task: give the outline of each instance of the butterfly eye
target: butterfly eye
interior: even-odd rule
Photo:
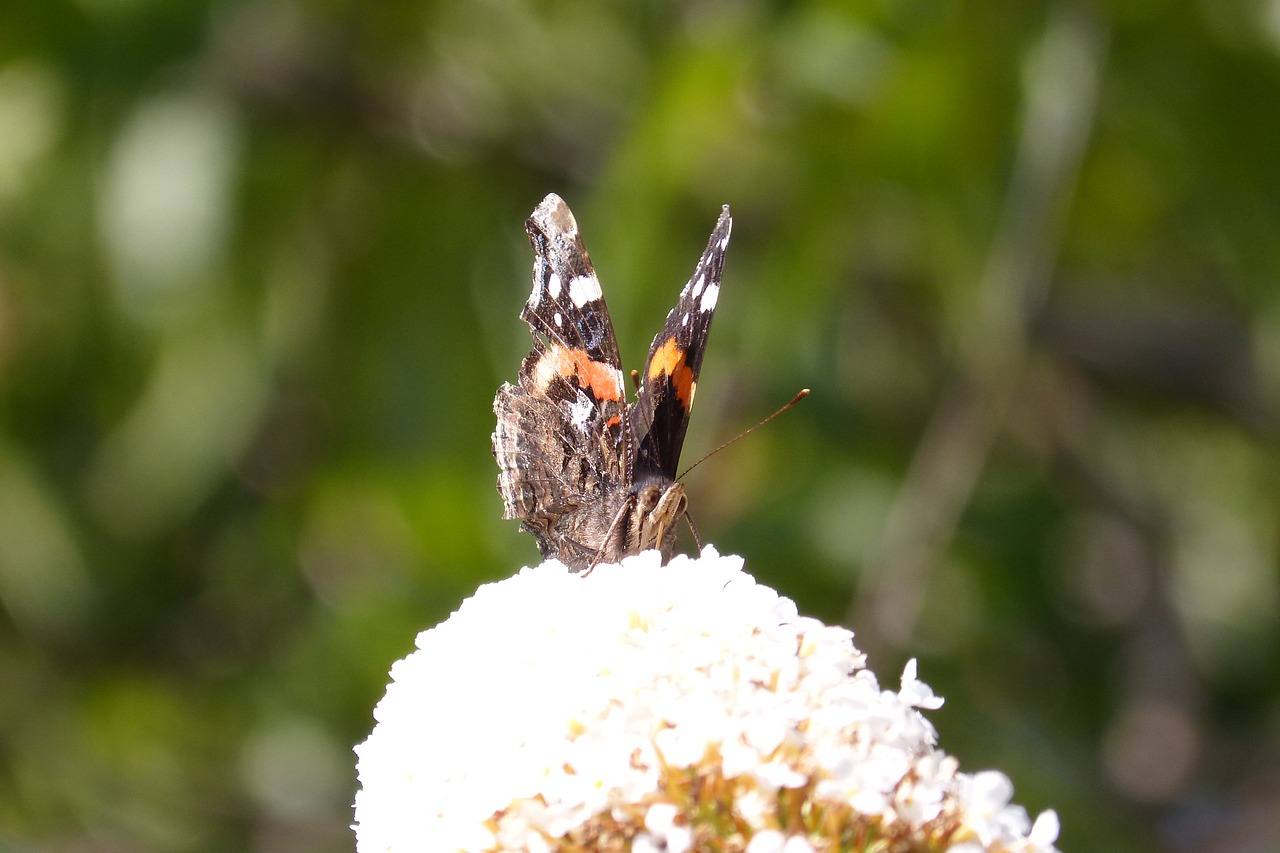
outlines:
[[[637,501],[639,509],[644,513],[650,513],[657,505],[659,501],[659,490],[652,486],[646,486],[639,491],[637,495]]]

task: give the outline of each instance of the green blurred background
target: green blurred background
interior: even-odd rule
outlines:
[[[476,587],[537,559],[532,539],[501,518],[489,441],[492,398],[530,344],[518,318],[532,265],[522,221],[547,191],[572,204],[608,294],[627,367],[637,367],[726,201],[736,217],[725,282],[686,455],[690,462],[808,386],[811,399],[690,475],[687,486],[702,535],[815,616],[849,625],[887,686],[910,656],[948,704],[930,716],[965,769],[1003,768],[1030,810],[1059,809],[1064,850],[1280,850],[1280,586],[1276,572],[1280,516],[1280,0],[981,3],[965,0],[598,2],[11,0],[0,8],[0,849],[26,851],[350,851],[355,744],[366,736],[391,663]],[[440,684],[440,702],[466,701],[464,688]]]

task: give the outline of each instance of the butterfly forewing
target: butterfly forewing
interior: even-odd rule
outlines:
[[[678,302],[667,316],[663,329],[653,340],[641,379],[637,402],[630,410],[629,415],[637,450],[634,466],[636,476],[657,472],[669,479],[675,478],[711,324],[715,311],[732,221],[726,204],[692,276],[681,292]]]

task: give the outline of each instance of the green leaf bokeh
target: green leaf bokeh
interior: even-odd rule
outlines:
[[[686,456],[694,460],[808,386],[810,400],[692,473],[687,484],[701,534],[816,617],[848,623],[888,686],[910,656],[948,704],[930,716],[965,769],[1004,769],[1030,810],[1059,809],[1064,850],[1253,850],[1278,846],[1280,547],[1280,2],[736,2],[206,2],[17,0],[0,9],[0,849],[55,851],[351,850],[352,745],[367,735],[389,665],[477,586],[535,560],[533,540],[502,520],[489,444],[492,395],[529,346],[518,316],[532,261],[521,223],[547,191],[572,204],[609,298],[627,366],[636,368],[726,201],[736,225]],[[441,702],[466,701],[466,685],[440,685]]]

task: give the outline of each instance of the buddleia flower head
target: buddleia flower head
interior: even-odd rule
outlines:
[[[361,788],[355,800],[358,851],[584,851],[802,853],[813,851],[1053,851],[1059,825],[1053,811],[1031,821],[1023,808],[1011,804],[1012,785],[1001,772],[964,773],[936,744],[936,731],[921,712],[943,704],[908,663],[897,690],[882,689],[847,631],[798,614],[794,603],[744,573],[742,560],[706,549],[699,559],[678,556],[665,566],[653,551],[578,576],[554,560],[481,588],[447,620],[417,637],[417,650],[395,664],[371,736],[356,749]]]

